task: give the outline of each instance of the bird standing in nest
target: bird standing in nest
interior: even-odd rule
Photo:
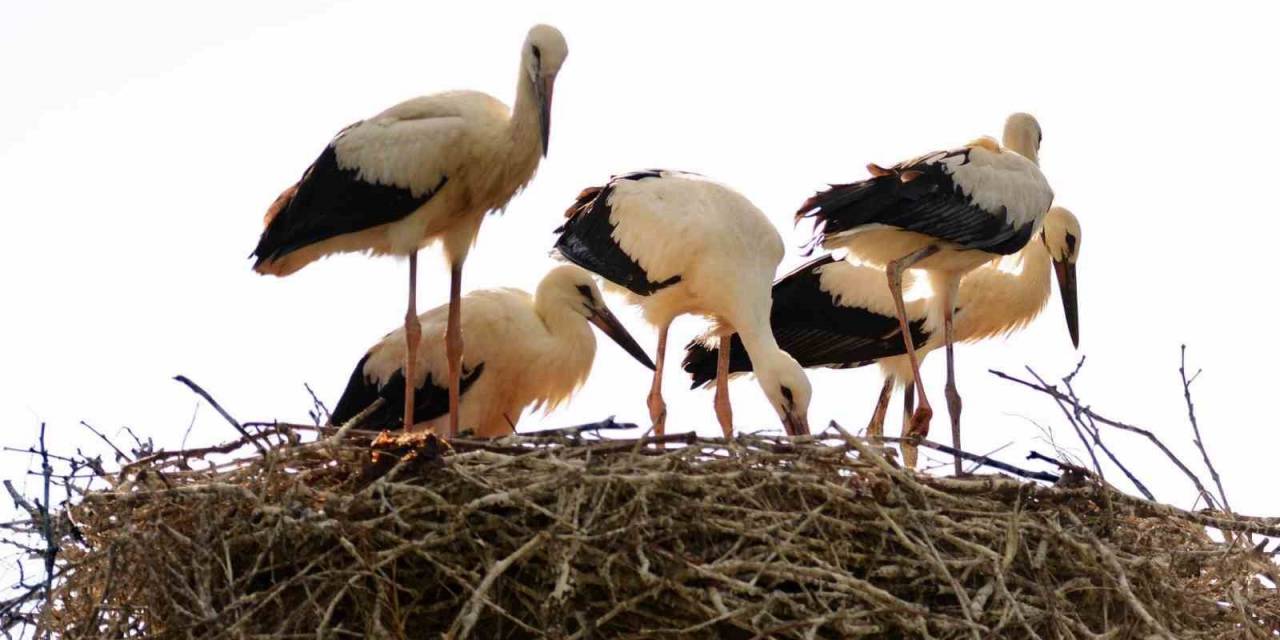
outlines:
[[[927,437],[932,408],[923,387],[903,295],[903,273],[912,267],[924,271],[935,294],[931,300],[942,320],[947,359],[946,392],[954,445],[959,450],[961,400],[954,380],[954,312],[959,284],[964,275],[988,262],[1018,252],[1039,231],[1054,195],[1037,162],[1042,135],[1038,122],[1028,114],[1018,113],[1007,118],[1004,137],[1007,147],[986,136],[958,149],[936,152],[886,168],[869,164],[870,179],[830,187],[807,200],[797,212],[797,219],[815,219],[815,240],[828,249],[843,249],[855,260],[884,268],[920,403],[912,418],[907,438]],[[904,447],[905,463],[915,466],[915,447]],[[954,462],[957,475],[962,471],[958,457]]]
[[[722,337],[738,332],[754,364],[757,380],[789,435],[808,434],[807,412],[811,395],[811,385],[797,361],[778,347],[768,324],[771,304],[770,285],[785,251],[781,237],[762,212],[738,192],[696,174],[667,170],[648,170],[615,176],[603,186],[585,189],[569,211],[554,248],[561,257],[600,275],[624,291],[658,330],[657,365],[647,402],[655,434],[665,433],[666,410],[661,385],[668,330],[673,319],[686,313],[710,317]],[[732,413],[728,396],[728,354],[716,375],[715,412],[726,439],[733,435]]]
[[[795,357],[802,366],[842,369],[877,363],[883,372],[884,384],[867,431],[871,437],[883,436],[883,424],[892,392],[897,385],[904,385],[904,432],[908,429],[912,410],[913,375],[882,269],[864,265],[854,265],[829,253],[798,268],[775,283],[770,324],[780,347]],[[1050,271],[1056,274],[1068,331],[1073,347],[1079,344],[1076,267],[1081,245],[1080,222],[1064,207],[1052,207],[1045,218],[1043,230],[1018,253],[987,264],[967,274],[960,282],[957,298],[954,335],[957,342],[975,342],[1019,331],[1040,314],[1050,298]],[[918,358],[944,345],[939,319],[928,315],[931,305],[927,297],[905,301]],[[713,382],[719,354],[714,335],[707,334],[689,343],[682,367],[691,374],[694,388]],[[749,372],[753,366],[736,334],[731,337],[730,373]]]
[[[416,311],[417,259],[419,248],[440,241],[451,272],[450,298],[446,344],[448,368],[449,435],[457,434],[463,347],[460,323],[462,267],[486,212],[501,210],[531,178],[548,149],[553,85],[569,50],[563,36],[553,27],[539,24],[530,30],[522,47],[514,110],[487,94],[473,91],[450,91],[409,100],[341,130],[297,183],[285,190],[267,211],[264,230],[253,253],[256,272],[284,277],[327,255],[342,252],[364,252],[409,257],[409,286],[405,328],[411,354],[420,340]],[[415,389],[405,386],[404,427],[411,426]],[[405,363],[411,380],[418,377],[411,360]]]
[[[469,347],[464,359],[460,407],[462,423],[473,427],[477,437],[495,437],[512,433],[526,407],[552,409],[569,399],[587,378],[595,358],[596,340],[588,323],[596,326],[646,367],[654,368],[654,364],[605,304],[592,276],[580,268],[565,264],[548,272],[533,295],[515,288],[479,290],[466,295],[460,325],[469,334]],[[436,431],[450,418],[446,379],[449,369],[445,335],[450,306],[444,304],[417,317],[424,338],[415,351],[413,379],[403,373],[408,346],[403,328],[388,334],[359,360],[330,418],[334,425],[344,424],[380,398],[385,402],[361,423],[374,428],[392,428],[404,422]],[[402,399],[407,379],[416,391],[414,413],[405,421]]]

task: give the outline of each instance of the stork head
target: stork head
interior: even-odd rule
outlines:
[[[1030,114],[1020,112],[1010,115],[1006,120],[1003,133],[1003,146],[1021,155],[1038,164],[1038,155],[1042,138],[1042,132],[1038,121]]]
[[[642,364],[652,370],[656,367],[649,357],[605,304],[602,295],[593,278],[588,272],[574,265],[561,265],[552,270],[544,277],[537,290],[536,303],[540,311],[568,309],[572,313],[579,314],[598,328]]]
[[[1051,207],[1045,218],[1041,233],[1041,237],[1053,262],[1070,334],[1074,346],[1078,347],[1079,337],[1076,275],[1076,262],[1079,254],[1081,242],[1081,232],[1078,219],[1064,207]]]
[[[762,362],[753,362],[755,374],[758,382],[781,420],[788,435],[809,435],[807,414],[812,394],[812,388],[803,370],[796,360],[784,351],[778,349],[762,359]]]
[[[539,24],[530,29],[526,38],[522,55],[523,68],[531,83],[538,109],[542,148],[542,156],[546,156],[549,142],[551,105],[555,78],[568,54],[567,44],[560,31],[549,25]]]

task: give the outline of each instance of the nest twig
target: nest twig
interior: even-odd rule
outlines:
[[[693,437],[597,441],[574,434],[441,444],[430,438],[396,438],[353,430],[307,442],[279,435],[264,455],[247,442],[221,453],[229,459],[197,470],[176,455],[135,462],[109,489],[90,493],[71,509],[85,542],[64,544],[59,559],[63,570],[39,619],[63,637],[476,637],[615,637],[624,636],[765,638],[922,637],[1106,637],[1249,638],[1280,631],[1280,599],[1257,577],[1272,569],[1263,553],[1210,540],[1205,524],[1280,535],[1280,521],[1222,517],[1186,512],[1125,495],[1097,481],[1070,487],[1025,483],[1003,476],[935,478],[903,470],[874,447],[841,431],[825,439],[741,436],[731,441]],[[1113,503],[1109,527],[1100,523],[1104,494]]]
[[[1090,452],[1093,470],[1035,453],[1060,468],[1061,475],[1028,469],[927,441],[920,444],[1037,482],[999,475],[938,478],[903,469],[878,446],[852,436],[835,423],[818,437],[786,438],[744,435],[729,441],[678,434],[602,440],[598,432],[634,426],[605,422],[489,441],[458,438],[447,444],[424,434],[397,436],[360,430],[360,417],[341,426],[241,423],[213,404],[241,437],[221,445],[167,452],[138,441],[131,455],[113,446],[121,470],[107,473],[99,459],[55,456],[39,443],[44,500],[26,500],[7,482],[5,486],[30,520],[0,525],[21,535],[3,541],[46,563],[40,580],[20,576],[18,595],[0,603],[0,631],[74,638],[419,638],[563,638],[645,637],[740,638],[1271,638],[1280,633],[1275,553],[1248,536],[1280,536],[1280,519],[1231,514],[1215,472],[1218,498],[1149,431],[1102,417],[1080,401],[1070,382],[1061,391],[1028,369],[1036,382],[999,374],[1054,398]],[[1099,424],[1145,435],[1188,475],[1211,508],[1192,512],[1123,493],[1105,482],[1093,446],[1119,464],[1102,442]],[[69,496],[63,508],[50,511],[50,486],[63,486]],[[1198,448],[1208,461],[1195,420],[1184,366],[1184,389]],[[51,460],[68,464],[68,475],[53,474]],[[1125,474],[1149,499],[1150,493],[1127,468]],[[1206,530],[1226,533],[1219,543]]]

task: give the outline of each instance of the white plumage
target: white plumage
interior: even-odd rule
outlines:
[[[1050,296],[1050,271],[1056,272],[1069,334],[1075,347],[1079,345],[1075,270],[1082,239],[1079,222],[1071,212],[1061,207],[1052,207],[1045,217],[1042,231],[1018,253],[987,264],[967,274],[959,284],[954,321],[954,337],[957,342],[975,342],[1007,335],[1022,329],[1041,313]],[[883,421],[890,395],[896,385],[910,386],[914,381],[910,360],[904,355],[878,360],[886,381],[867,433],[873,436],[883,435]],[[928,339],[916,350],[921,361],[930,352],[945,345],[940,310],[928,299],[921,299],[907,312],[913,320],[923,320]],[[877,308],[892,304],[888,289],[883,285],[873,290]],[[833,270],[870,270],[843,262],[827,268]]]
[[[878,362],[886,380],[868,431],[871,436],[883,436],[883,421],[895,383],[907,385],[908,407],[914,379],[898,326],[894,302],[882,269],[837,259],[828,255],[805,264],[774,283],[771,327],[779,345],[805,367],[848,368]],[[1081,229],[1074,215],[1062,207],[1053,207],[1045,218],[1042,231],[1018,253],[986,264],[961,279],[953,328],[956,342],[975,342],[1021,330],[1041,312],[1050,295],[1050,271],[1056,271],[1072,344],[1078,345],[1075,267],[1081,244]],[[920,359],[944,344],[941,317],[930,291],[904,301]],[[683,364],[697,387],[712,381],[720,343],[708,333],[690,344]],[[736,335],[731,338],[730,373],[750,371],[751,366]],[[909,407],[904,416],[904,430],[911,411]]]
[[[535,295],[513,288],[478,290],[465,295],[460,324],[468,337],[468,349],[464,357],[459,422],[483,438],[511,434],[526,408],[552,410],[571,397],[586,379],[595,357],[596,341],[588,322],[595,324],[647,367],[654,365],[607,308],[590,274],[578,267],[567,265],[554,268],[541,281]],[[359,362],[343,395],[333,410],[333,422],[341,424],[381,397],[385,404],[366,421],[365,425],[388,429],[402,422],[402,382],[407,346],[403,327],[385,336]],[[449,306],[441,305],[418,317],[423,338],[416,352],[414,384],[416,395],[415,427],[439,430],[448,420],[447,389],[442,386],[449,373],[445,341]]]
[[[659,328],[657,368],[648,402],[656,432],[663,431],[667,412],[660,393],[667,329],[676,316],[695,313],[711,319],[725,336],[737,330],[756,365],[757,380],[790,434],[807,432],[807,410],[811,393],[809,382],[795,360],[779,349],[769,328],[770,285],[785,251],[780,235],[763,213],[742,195],[725,186],[694,174],[664,170],[651,170],[616,176],[603,186],[585,190],[570,211],[556,246],[562,257],[599,274],[626,292],[632,302],[641,306],[646,319]],[[718,379],[715,412],[727,437],[732,434],[732,419],[728,402],[726,374]]]
[[[806,201],[796,216],[816,218],[819,238],[824,247],[847,250],[854,260],[884,267],[912,370],[918,372],[918,364],[902,297],[901,276],[907,268],[923,269],[934,291],[934,301],[941,311],[948,358],[946,393],[955,445],[959,449],[960,396],[955,388],[952,319],[959,283],[964,274],[994,259],[1017,252],[1038,232],[1054,195],[1038,166],[1038,152],[1041,135],[1038,123],[1028,114],[1015,114],[1006,121],[1004,149],[991,138],[981,138],[960,149],[932,153],[887,169],[869,164],[872,179],[845,185],[836,185]],[[906,437],[926,436],[932,411],[917,373],[913,377],[921,401]],[[915,448],[907,448],[905,461],[914,466]]]
[[[258,273],[285,276],[328,254],[343,252],[406,255],[410,258],[409,306],[405,323],[409,343],[416,343],[416,258],[419,248],[440,240],[451,269],[451,306],[460,304],[461,269],[486,213],[503,207],[531,179],[548,146],[553,83],[569,51],[561,34],[551,26],[539,25],[530,30],[522,49],[514,110],[482,92],[452,91],[409,100],[344,129],[332,140],[299,181],[277,198],[266,215],[266,227],[253,254]],[[452,404],[456,406],[462,346],[455,310],[447,343],[452,365]],[[407,389],[406,404],[412,404],[413,389]]]

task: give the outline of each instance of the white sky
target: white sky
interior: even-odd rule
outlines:
[[[1090,359],[1076,387],[1106,415],[1152,428],[1190,464],[1197,464],[1176,372],[1179,343],[1189,343],[1201,424],[1238,510],[1280,512],[1265,472],[1275,463],[1280,432],[1270,408],[1279,346],[1270,338],[1272,241],[1279,227],[1271,173],[1280,138],[1275,80],[1277,7],[1269,3],[1146,7],[973,3],[772,3],[766,12],[739,3],[323,2],[0,2],[0,177],[5,250],[0,253],[0,421],[5,445],[25,447],[45,420],[56,448],[93,445],[82,419],[114,434],[124,424],[168,447],[179,443],[198,400],[170,377],[182,372],[203,385],[241,420],[306,420],[308,382],[332,405],[358,356],[403,317],[405,262],[342,255],[282,280],[252,274],[249,259],[265,209],[341,127],[410,96],[469,87],[512,101],[520,43],[529,26],[543,20],[561,28],[572,50],[557,84],[550,157],[503,217],[489,218],[466,267],[465,287],[533,286],[547,268],[553,230],[577,191],[620,171],[654,166],[699,171],[741,190],[774,218],[791,248],[784,270],[799,263],[808,228],[791,229],[790,212],[823,183],[861,179],[866,162],[887,163],[998,131],[1009,111],[1030,110],[1046,130],[1041,162],[1059,198],[1081,218],[1085,238],[1079,268],[1082,350]],[[1012,339],[958,350],[958,381],[965,400],[965,445],[1018,462],[1039,435],[1033,421],[1054,427],[1063,443],[1075,439],[1050,401],[988,375],[987,367],[1017,372],[1025,362],[1058,377],[1075,363],[1056,294],[1040,321]],[[575,424],[605,417],[644,422],[648,373],[602,336],[594,374],[574,403],[549,417],[526,418],[521,428]],[[832,418],[860,430],[870,414],[880,380],[873,370],[815,372],[814,427]],[[1191,488],[1152,447],[1110,433],[1123,457],[1163,499],[1190,506]],[[675,365],[665,385],[671,429],[718,434],[709,391],[692,392]],[[739,428],[777,427],[753,379],[731,386]],[[446,301],[447,277],[432,250],[419,293],[423,308]],[[949,441],[939,353],[925,371],[939,411],[932,435]],[[234,435],[211,409],[199,409],[190,445]],[[615,298],[615,308],[650,352],[656,335]],[[671,363],[701,324],[686,318],[673,328]],[[20,478],[27,459],[5,453],[2,476]],[[897,432],[899,403],[895,400],[888,431]]]

